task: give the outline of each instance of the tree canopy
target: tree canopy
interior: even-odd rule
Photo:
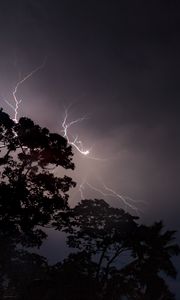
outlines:
[[[75,182],[68,176],[55,176],[53,170],[58,167],[65,169],[74,169],[72,148],[63,137],[37,125],[31,120],[27,118],[21,118],[17,124],[4,112],[0,109],[0,295],[0,299],[37,300],[41,297],[45,300],[130,300],[175,300],[166,283],[165,276],[175,278],[177,273],[171,258],[180,253],[180,248],[175,242],[175,231],[165,230],[161,221],[155,223],[149,226],[141,224],[139,218],[130,214],[122,209],[111,206],[102,199],[83,200],[71,209],[68,204],[68,190],[75,186]],[[49,265],[47,259],[29,251],[27,247],[39,247],[46,236],[45,230],[47,226],[66,233],[67,245],[73,250],[65,260],[52,266]]]
[[[180,250],[179,246],[174,241],[174,231],[164,231],[162,222],[155,223],[151,226],[140,225],[138,218],[132,216],[121,209],[111,207],[103,200],[96,199],[94,200],[83,200],[68,212],[69,218],[69,222],[62,225],[62,229],[67,233],[67,244],[77,250],[71,253],[65,260],[54,265],[44,267],[43,272],[41,267],[37,278],[26,285],[26,290],[20,299],[23,300],[37,300],[43,295],[44,300],[56,300],[60,299],[67,300],[133,300],[175,300],[174,296],[169,289],[165,279],[164,274],[174,278],[176,277],[176,271],[172,261],[172,256],[179,254]]]
[[[40,246],[47,235],[45,231],[45,227],[54,227],[54,223],[58,214],[69,209],[68,202],[68,192],[70,188],[75,186],[75,182],[69,177],[65,175],[57,177],[53,172],[54,168],[59,167],[66,169],[74,169],[74,165],[72,161],[73,154],[72,149],[64,138],[58,134],[49,132],[48,128],[42,128],[31,120],[27,118],[21,118],[17,124],[1,109],[0,112],[0,263],[1,291],[5,281],[9,280],[9,287],[13,284],[17,287],[15,278],[20,278],[17,271],[17,265],[26,278],[24,271],[28,262],[33,265],[37,263],[37,257],[20,248],[23,246],[28,247]],[[39,262],[43,259],[39,257]],[[61,218],[58,218],[59,223]]]
[[[162,222],[157,222],[150,226],[140,225],[138,217],[133,216],[121,209],[112,207],[103,200],[96,199],[94,200],[82,200],[69,214],[69,222],[65,225],[63,230],[67,233],[67,242],[69,246],[78,249],[80,253],[73,256],[74,260],[78,260],[81,252],[83,257],[85,252],[89,262],[89,269],[94,270],[93,277],[100,286],[102,299],[124,299],[174,299],[164,279],[164,275],[175,278],[177,273],[172,261],[172,256],[180,254],[180,247],[174,242],[174,238],[175,231],[165,231]],[[87,258],[84,262],[84,274],[87,274]],[[81,261],[81,269],[83,265]]]
[[[0,162],[1,167],[0,171],[0,228],[2,232],[16,236],[23,244],[40,245],[45,234],[40,227],[53,226],[53,222],[60,211],[68,209],[68,192],[70,188],[75,186],[75,182],[68,176],[56,177],[52,171],[56,167],[62,167],[65,169],[74,169],[74,165],[72,161],[72,149],[67,143],[66,139],[58,134],[50,133],[48,129],[42,128],[31,120],[27,118],[21,118],[18,123],[13,122],[6,113],[0,110],[0,149],[1,153]]]

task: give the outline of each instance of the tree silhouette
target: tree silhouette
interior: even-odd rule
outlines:
[[[74,165],[72,161],[72,150],[65,139],[58,134],[50,133],[48,129],[35,125],[33,121],[27,118],[21,118],[18,123],[13,122],[6,113],[0,110],[0,244],[0,299],[5,299],[9,297],[20,300],[38,300],[42,298],[46,300],[133,300],[173,300],[175,296],[169,291],[164,275],[176,278],[176,270],[170,258],[180,253],[180,248],[174,241],[175,231],[164,231],[162,222],[157,222],[150,226],[140,225],[138,216],[133,216],[121,209],[112,207],[103,200],[83,200],[73,208],[68,207],[68,190],[76,185],[69,176],[56,177],[53,172],[55,168],[74,169]],[[37,254],[28,252],[27,248],[41,245],[46,235],[45,230],[47,226],[67,233],[67,244],[76,250],[64,260],[53,266],[49,266],[46,259]]]
[[[178,245],[174,243],[174,235],[175,231],[164,231],[162,222],[156,223],[151,226],[139,225],[138,218],[126,213],[121,209],[111,207],[103,200],[96,200],[84,200],[71,210],[68,225],[65,224],[64,231],[68,234],[67,241],[68,245],[82,251],[75,256],[77,260],[79,254],[85,252],[89,258],[89,266],[94,266],[94,272],[93,276],[99,285],[101,291],[101,295],[99,299],[125,299],[139,299],[170,300],[174,298],[164,280],[163,273],[174,278],[176,277],[176,270],[171,260],[171,256],[180,254],[180,249]]]
[[[19,256],[20,261],[22,257],[17,249],[20,245],[28,247],[36,246],[40,246],[43,240],[46,236],[44,229],[46,227],[54,227],[54,223],[59,212],[68,210],[68,190],[76,185],[69,176],[56,177],[52,171],[57,167],[61,167],[65,169],[74,169],[74,165],[72,161],[72,149],[67,143],[66,139],[59,135],[54,133],[50,133],[48,129],[35,125],[33,121],[27,118],[21,118],[17,124],[1,109],[0,112],[0,212],[0,272],[3,278],[10,268],[10,262]],[[58,218],[59,223],[61,218]]]
[[[72,155],[71,146],[68,146],[66,139],[57,134],[50,133],[47,129],[34,124],[30,119],[25,118],[21,118],[17,124],[12,121],[7,114],[0,110],[0,132],[1,154],[0,161],[1,165],[0,200],[0,225],[1,231],[6,232],[12,236],[15,233],[23,244],[38,245],[41,243],[44,233],[36,226],[53,226],[53,222],[59,211],[68,209],[68,189],[76,185],[68,176],[57,177],[50,171],[54,168],[60,166],[66,169],[74,169],[74,165],[72,162]]]
[[[20,300],[37,300],[41,297],[46,300],[57,300],[61,299],[65,300],[83,300],[85,299],[90,300],[94,300],[98,299],[97,295],[98,287],[97,283],[93,275],[95,270],[95,264],[91,260],[89,255],[86,252],[74,254],[76,253],[72,253],[63,263],[58,263],[50,268],[46,274],[46,279],[37,281],[32,281],[28,287],[26,292]]]
[[[61,227],[67,234],[67,241],[70,246],[78,250],[78,252],[72,253],[63,261],[53,266],[48,266],[44,259],[36,255],[22,254],[23,260],[16,265],[21,265],[21,275],[14,267],[13,274],[12,287],[16,286],[20,300],[37,300],[42,297],[45,300],[56,300],[60,299],[65,300],[122,300],[126,299],[143,300],[175,300],[174,296],[170,291],[162,273],[175,278],[176,271],[171,260],[172,256],[180,254],[180,249],[178,245],[174,243],[174,231],[164,231],[162,222],[155,223],[151,226],[140,225],[137,217],[132,216],[121,209],[111,207],[103,200],[84,200],[75,207],[68,211],[68,223],[63,220]],[[61,212],[62,216],[66,212]]]
[[[103,270],[103,276],[107,277],[111,266],[119,255],[123,252],[133,248],[133,246],[131,241],[133,236],[137,230],[137,225],[135,221],[139,217],[132,216],[121,209],[111,207],[103,200],[94,199],[96,200],[84,200],[69,212],[69,221],[63,230],[68,233],[67,242],[70,247],[79,249],[81,251],[85,251],[95,256],[98,267],[96,277],[98,280],[102,275]]]

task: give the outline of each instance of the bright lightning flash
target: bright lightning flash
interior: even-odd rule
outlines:
[[[141,202],[143,201],[136,201],[131,198],[121,195],[111,188],[110,188],[101,181],[102,187],[102,189],[96,187],[91,184],[85,180],[83,180],[83,181],[79,186],[79,190],[81,198],[81,199],[85,199],[84,192],[86,187],[87,187],[96,192],[97,192],[105,197],[114,197],[119,200],[123,202],[127,209],[127,207],[137,212],[140,211],[137,207],[136,203]],[[68,110],[65,110],[65,116],[62,123],[62,128],[63,136],[67,139],[68,143],[74,147],[81,155],[85,156],[89,159],[102,160],[106,160],[93,157],[92,158],[89,154],[91,149],[85,149],[81,140],[78,139],[78,136],[74,137],[73,137],[69,132],[70,127],[85,120],[87,118],[83,117],[74,120],[70,122],[68,122]],[[26,75],[26,76],[16,83],[16,84],[12,93],[13,100],[13,104],[6,100],[5,101],[8,105],[13,111],[14,112],[13,121],[18,124],[18,116],[19,106],[22,101],[22,99],[18,99],[18,98],[17,94],[20,87],[23,83],[31,77],[37,72],[44,67],[46,60],[46,58],[43,63],[39,66]],[[0,145],[0,147],[2,146],[4,145]]]
[[[65,115],[64,119],[62,123],[63,133],[63,135],[67,140],[69,144],[76,148],[76,150],[82,154],[82,155],[86,156],[90,154],[90,149],[84,149],[84,147],[82,141],[78,139],[78,136],[74,137],[73,137],[72,141],[68,132],[68,131],[71,126],[77,123],[81,122],[87,118],[83,117],[82,117],[72,121],[68,123],[67,121],[68,117],[68,112],[69,111],[65,110]]]
[[[80,185],[79,183],[79,191],[81,199],[85,199],[85,191],[88,188],[104,196],[105,197],[111,197],[115,198],[119,200],[125,205],[126,209],[129,208],[136,212],[136,213],[140,212],[140,210],[137,206],[138,203],[145,203],[142,201],[137,201],[129,197],[122,195],[106,185],[102,180],[99,180],[102,186],[102,188],[98,188],[89,183],[85,178]],[[68,122],[68,111],[66,108],[65,113],[65,115],[62,124],[62,128],[63,136],[67,139],[68,143],[74,147],[78,152],[84,156],[87,156],[88,159],[103,160],[105,159],[103,159],[95,158],[90,156],[90,149],[85,149],[82,142],[78,138],[78,136],[74,137],[70,135],[69,130],[72,126],[85,120],[87,118],[83,117],[74,120],[70,122]]]
[[[45,66],[46,60],[46,58],[41,65],[36,68],[26,75],[26,76],[16,83],[16,84],[13,91],[12,90],[12,95],[14,104],[11,104],[9,101],[5,100],[4,100],[13,111],[14,113],[13,121],[16,123],[18,123],[18,114],[19,106],[22,101],[22,99],[18,99],[17,94],[19,87],[27,80],[31,77],[37,72]]]

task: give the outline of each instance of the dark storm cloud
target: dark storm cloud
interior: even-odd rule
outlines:
[[[180,146],[179,131],[179,98],[180,94],[179,75],[180,58],[179,60],[180,40],[179,30],[180,26],[180,6],[178,1],[152,1],[148,3],[141,1],[115,1],[111,3],[107,1],[41,1],[7,1],[1,1],[0,19],[1,45],[1,52],[0,63],[3,74],[1,89],[8,89],[8,77],[12,86],[15,80],[18,68],[24,73],[42,61],[44,56],[48,56],[46,67],[35,79],[33,83],[29,82],[29,90],[23,89],[26,100],[23,107],[31,116],[55,128],[61,117],[60,113],[64,104],[75,103],[73,109],[77,116],[87,113],[91,118],[83,125],[84,135],[89,135],[92,142],[97,144],[102,151],[103,140],[106,144],[111,143],[112,148],[117,150],[122,144],[133,156],[133,152],[147,153],[146,159],[151,155],[163,173],[163,166],[172,165],[179,171],[179,150]],[[41,114],[44,102],[48,108]],[[53,121],[48,120],[50,115]]]
[[[180,68],[180,2],[175,0],[167,1],[83,1],[13,0],[0,1],[0,61],[1,75],[0,82],[1,94],[9,96],[19,71],[24,74],[41,63],[45,56],[48,56],[45,68],[38,73],[25,85],[21,89],[20,93],[24,100],[20,113],[25,113],[42,124],[58,130],[63,112],[63,107],[73,103],[71,110],[71,118],[78,117],[87,114],[90,118],[76,129],[86,143],[94,145],[93,150],[97,155],[112,158],[105,163],[89,162],[80,161],[76,158],[77,179],[88,170],[94,169],[101,176],[113,187],[137,199],[141,199],[148,202],[148,207],[145,211],[144,219],[155,220],[163,218],[170,228],[180,229],[179,215],[180,211],[179,207],[180,193],[179,185],[180,171],[180,126],[179,122],[180,96],[179,72]]]

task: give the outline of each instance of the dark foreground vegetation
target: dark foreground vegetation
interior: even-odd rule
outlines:
[[[30,119],[21,118],[16,125],[1,109],[0,114],[0,265],[0,299],[33,300],[122,300],[126,299],[149,300],[170,300],[175,299],[169,289],[164,275],[176,278],[176,270],[171,260],[173,256],[180,254],[180,249],[174,240],[175,231],[164,231],[162,222],[155,223],[151,226],[141,225],[138,218],[120,209],[109,206],[104,200],[83,200],[73,209],[68,206],[68,190],[76,184],[68,176],[56,177],[53,172],[54,168],[74,169],[72,149],[64,138],[57,134],[51,133],[46,129],[34,124]],[[47,259],[37,254],[33,253],[32,248],[40,247],[46,237],[46,227],[66,232],[68,246],[75,249],[64,261],[52,266],[48,264]]]

